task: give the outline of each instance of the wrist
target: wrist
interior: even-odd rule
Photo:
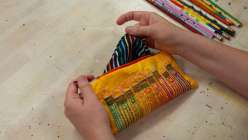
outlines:
[[[177,31],[174,35],[173,33],[174,41],[174,45],[173,45],[175,49],[174,50],[174,54],[184,57],[185,54],[190,52],[190,53],[194,51],[192,47],[193,47],[195,42],[193,41],[196,41],[195,34],[185,30],[179,29],[181,31]]]

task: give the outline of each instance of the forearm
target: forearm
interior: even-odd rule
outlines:
[[[148,12],[144,12],[140,11],[134,12],[129,12],[121,16],[116,22],[120,25],[128,21],[134,20],[140,23],[133,26],[130,26],[125,29],[128,34],[139,36],[146,36],[149,40],[153,47],[170,53],[179,55],[185,58],[210,73],[216,76],[220,80],[244,96],[248,98],[248,52],[241,51],[213,41],[207,39],[203,37],[181,29],[175,26],[156,14]]]
[[[217,77],[221,81],[247,98],[248,98],[248,53],[225,45],[214,41],[212,41],[198,35],[190,33],[187,33],[179,39],[181,39],[178,49],[179,47],[178,55],[182,56],[194,64],[198,66]]]

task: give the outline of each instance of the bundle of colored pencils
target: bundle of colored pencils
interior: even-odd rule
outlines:
[[[236,18],[222,8],[218,5],[212,0],[145,0],[147,1],[158,8],[170,17],[172,18],[193,32],[200,34],[207,37],[211,39],[217,39],[222,41],[224,38],[230,40],[230,38],[235,36],[235,32],[232,26],[242,27],[242,23]]]

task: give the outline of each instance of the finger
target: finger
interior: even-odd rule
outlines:
[[[85,78],[89,81],[91,81],[95,79],[95,76],[93,75],[82,75],[80,76],[73,81],[78,82],[80,79]]]
[[[139,11],[130,11],[132,12],[128,12],[120,16],[117,20],[117,24],[120,25],[121,25],[129,21],[133,20],[137,21],[141,21],[142,18],[147,18],[149,14],[149,12]]]
[[[125,29],[126,33],[137,36],[150,36],[150,30],[148,26],[130,26]]]
[[[65,100],[65,104],[67,104],[69,102],[74,102],[81,101],[81,100],[78,94],[77,93],[78,88],[76,86],[74,83],[75,82],[71,82],[68,87],[67,90]]]
[[[93,75],[88,75],[86,76],[89,82],[90,82],[95,79],[95,76]]]
[[[90,79],[92,79],[92,77],[86,76],[80,76],[77,81],[78,83],[79,88],[81,95],[80,95],[81,97],[86,99],[92,97],[92,95],[96,96],[95,95],[91,93],[94,93],[89,82]]]
[[[147,42],[148,42],[148,46],[151,48],[155,48],[155,44],[154,40],[150,38],[146,38]]]
[[[133,26],[141,26],[141,24],[140,23],[137,23]]]

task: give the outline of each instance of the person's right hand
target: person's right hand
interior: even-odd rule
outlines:
[[[79,76],[73,83],[72,81],[68,87],[66,95],[64,104],[65,106],[65,114],[66,116],[76,128],[83,137],[87,140],[113,140],[115,139],[111,131],[109,119],[107,113],[104,108],[101,104],[93,90],[89,82],[93,80],[95,76],[89,75]]]
[[[130,21],[134,20],[138,22],[139,23],[134,25],[126,28],[126,33],[137,36],[141,36],[146,37],[148,38],[150,43],[153,45],[152,47],[162,50],[166,51],[172,54],[178,54],[180,50],[179,48],[179,44],[181,39],[179,38],[188,34],[188,32],[181,29],[170,23],[166,20],[157,14],[156,13],[139,11],[133,11],[122,15],[118,18],[117,23],[118,25],[122,25],[127,22]]]

